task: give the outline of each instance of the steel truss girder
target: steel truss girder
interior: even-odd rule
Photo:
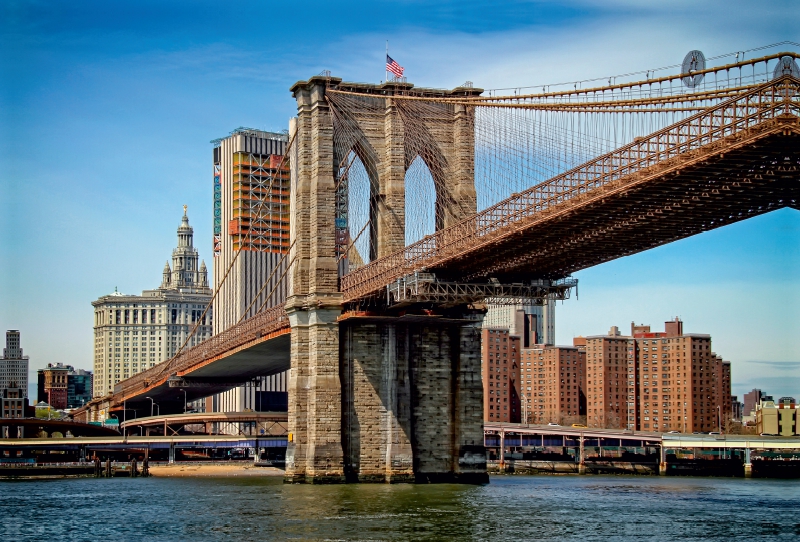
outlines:
[[[441,306],[467,304],[482,302],[514,305],[519,304],[540,305],[550,300],[569,300],[571,288],[577,288],[578,280],[571,277],[555,280],[535,280],[525,284],[502,284],[498,282],[478,283],[467,283],[440,281],[431,273],[417,272],[398,279],[386,286],[387,298],[387,306],[392,307],[421,303],[435,303]]]
[[[691,194],[687,190],[678,201],[671,201],[669,190],[662,199],[665,205],[660,211],[653,208],[652,201],[645,202],[646,212],[624,218],[654,224],[648,232],[642,227],[631,228],[631,233],[643,232],[652,238],[652,242],[630,249],[630,242],[618,252],[608,251],[599,258],[589,259],[571,250],[569,256],[546,266],[537,263],[533,271],[525,260],[542,257],[520,244],[520,237],[531,246],[530,236],[534,231],[547,233],[549,225],[579,218],[585,212],[616,200],[674,182],[681,184],[683,179],[718,159],[723,166],[719,172],[721,177],[737,177],[740,184],[756,179],[757,174],[767,178],[776,168],[755,155],[742,167],[730,166],[732,156],[758,150],[761,143],[781,146],[775,140],[781,137],[796,137],[800,132],[800,90],[800,79],[784,75],[675,124],[598,157],[498,203],[466,219],[348,273],[340,278],[344,302],[351,302],[381,294],[386,284],[417,270],[444,270],[448,275],[471,281],[474,276],[497,276],[511,282],[518,275],[564,276],[580,269],[713,228],[711,224],[702,224],[690,233],[685,226],[692,216],[680,216],[675,227],[659,229],[657,223],[662,216],[677,215],[672,209],[686,200],[706,198],[707,193]],[[778,203],[778,207],[797,205],[796,189],[786,188],[785,183],[763,198]],[[715,200],[714,187],[724,195],[728,193],[723,186],[710,186],[709,202]],[[627,229],[624,235],[616,235],[614,240],[630,241]],[[755,183],[764,191],[770,191],[764,182]],[[779,158],[796,156],[795,150]],[[633,206],[624,206],[626,216]]]

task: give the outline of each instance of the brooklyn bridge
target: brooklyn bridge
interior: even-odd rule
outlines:
[[[451,90],[421,88],[400,79],[379,84],[349,83],[325,73],[292,85],[298,115],[290,124],[288,148],[282,160],[291,170],[291,237],[279,280],[287,284],[288,297],[167,361],[122,382],[92,408],[147,410],[151,398],[161,403],[162,413],[179,412],[186,397],[176,402],[174,388],[180,386],[191,400],[227,390],[251,379],[290,369],[286,480],[314,482],[363,481],[437,481],[478,482],[486,480],[479,329],[487,303],[535,303],[567,298],[577,282],[570,276],[577,271],[785,207],[800,209],[800,74],[795,53],[787,52],[714,67],[693,63],[673,75],[605,85],[500,95],[465,84]],[[269,221],[270,205],[267,200],[252,207],[253,220]]]

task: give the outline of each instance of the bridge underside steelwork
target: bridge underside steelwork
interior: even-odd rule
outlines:
[[[142,387],[131,394],[117,399],[111,410],[132,409],[142,412],[148,412],[151,407],[150,396],[159,406],[159,413],[166,414],[183,412],[184,400],[193,401],[240,386],[260,376],[268,376],[290,369],[290,334],[288,329],[283,333],[245,346],[235,350],[226,355],[206,360],[188,369],[171,376],[167,375],[152,383]]]

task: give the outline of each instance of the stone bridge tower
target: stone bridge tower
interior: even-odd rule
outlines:
[[[366,168],[377,203],[372,211],[371,258],[379,258],[405,248],[405,172],[416,157],[421,155],[431,172],[436,190],[437,230],[475,213],[473,110],[461,105],[440,105],[426,111],[411,100],[394,99],[397,95],[454,96],[480,95],[480,89],[458,88],[452,91],[417,89],[403,82],[378,85],[347,84],[336,78],[314,77],[291,87],[298,104],[298,117],[292,121],[292,248],[289,297],[286,306],[292,328],[289,388],[289,430],[291,435],[287,456],[286,480],[316,482],[363,481],[442,481],[483,482],[487,479],[483,441],[479,324],[483,315],[464,309],[436,315],[400,315],[379,308],[367,315],[343,304],[338,284],[340,269],[336,253],[336,177],[344,158],[354,151]],[[346,109],[338,105],[347,97],[355,97],[355,106]]]

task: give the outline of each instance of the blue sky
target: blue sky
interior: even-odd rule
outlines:
[[[21,2],[5,0],[0,11],[0,329],[19,329],[33,370],[54,361],[91,369],[92,300],[115,289],[132,294],[158,285],[162,266],[172,250],[183,204],[187,204],[201,256],[211,263],[211,140],[241,125],[272,130],[285,129],[296,108],[287,89],[295,82],[327,69],[347,80],[378,82],[382,79],[385,39],[390,41],[392,56],[406,67],[409,80],[422,86],[453,87],[468,79],[485,88],[541,85],[678,64],[689,49],[702,49],[708,57],[787,40],[800,41],[800,12],[792,2],[648,2],[632,0],[582,1],[565,4],[544,1],[512,2],[234,2]],[[757,385],[776,395],[800,395],[800,348],[794,338],[800,331],[798,272],[800,261],[800,212],[785,210],[580,272],[580,296],[558,307],[558,342],[568,343],[574,335],[604,333],[612,324],[626,329],[632,319],[660,329],[664,321],[679,314],[690,332],[712,333],[714,349],[733,363],[735,394]]]

